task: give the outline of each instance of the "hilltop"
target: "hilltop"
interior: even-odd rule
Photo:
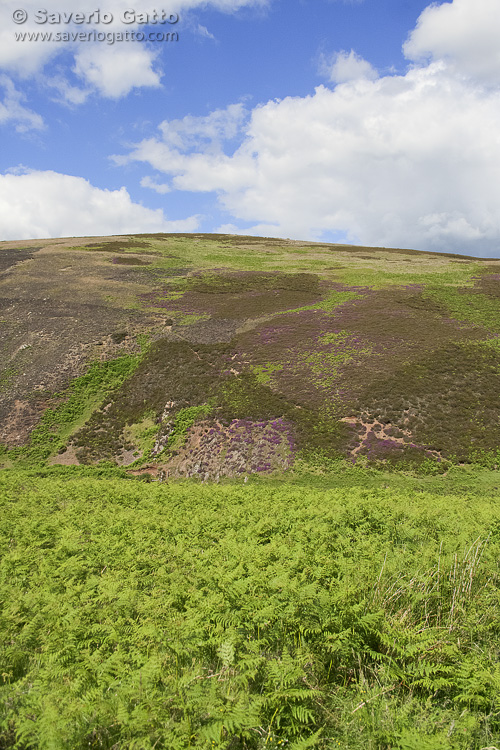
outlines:
[[[495,468],[500,444],[500,261],[401,249],[361,247],[242,236],[194,234],[161,234],[0,242],[1,369],[0,374],[0,460],[3,467],[111,463],[160,476],[214,479],[286,472],[301,463],[319,468],[340,460],[354,464],[445,471],[450,464],[477,464]]]

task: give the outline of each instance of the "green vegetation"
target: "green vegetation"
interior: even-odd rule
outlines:
[[[257,365],[252,368],[252,373],[255,375],[257,383],[261,385],[268,385],[271,381],[273,373],[281,371],[283,369],[283,365],[275,362],[273,363],[268,363],[261,365]]]
[[[451,315],[458,320],[466,321],[485,328],[494,333],[500,333],[500,298],[493,298],[478,291],[472,294],[468,288],[439,287],[435,285],[430,285],[426,288],[425,296],[445,305]]]
[[[4,471],[0,477],[0,600],[4,603],[0,623],[0,747],[21,750],[79,750],[85,748],[265,750],[282,747],[363,750],[476,750],[497,745],[500,737],[499,604],[500,531],[497,492],[469,491],[456,495],[418,491],[410,478],[398,488],[372,489],[351,485],[317,489],[299,480],[298,485],[253,483],[247,485],[147,484],[118,478],[94,479],[78,468],[36,477],[33,472]]]
[[[126,438],[130,433],[129,427],[141,424],[147,416],[155,422],[159,422],[167,401],[175,402],[174,415],[188,408],[186,414],[199,413],[188,411],[192,407],[203,409],[199,404],[205,404],[219,386],[220,360],[226,349],[224,345],[219,346],[197,345],[195,349],[186,342],[161,339],[152,343],[138,365],[113,393],[113,398],[109,408],[96,409],[84,427],[73,435],[82,463],[90,463],[104,458],[111,461],[123,448],[130,450],[135,446]]]
[[[313,462],[342,458],[430,470],[429,461],[443,470],[452,462],[477,461],[491,465],[498,448],[498,351],[499,276],[496,262],[389,248],[367,248],[241,236],[160,233],[96,239],[79,248],[61,246],[45,255],[42,268],[35,251],[30,266],[17,266],[3,283],[16,309],[16,288],[28,288],[37,319],[50,321],[56,330],[28,340],[9,312],[4,371],[0,376],[0,415],[7,426],[1,438],[12,450],[3,449],[3,466],[22,459],[27,467],[48,459],[70,442],[80,463],[127,462],[134,456],[157,461],[159,444],[166,446],[160,418],[166,403],[176,402],[171,416],[210,402],[213,419],[289,420],[294,424],[294,453]],[[150,335],[152,350],[110,386],[95,384],[79,403],[77,379],[62,396],[57,369],[62,359],[75,351],[65,372],[82,372],[99,345],[102,359],[130,356],[132,336]],[[78,300],[78,318],[86,320],[77,343],[57,321],[76,314],[72,300]],[[61,271],[70,284],[54,286],[54,273]],[[375,425],[379,433],[364,434],[362,425]],[[52,342],[43,353],[38,340]],[[45,384],[54,384],[55,397]]]
[[[8,461],[27,466],[37,466],[65,448],[68,439],[91,415],[97,407],[101,405],[107,396],[132,374],[139,364],[141,355],[120,357],[110,361],[93,363],[85,374],[74,380],[66,391],[52,395],[54,399],[61,400],[60,405],[44,410],[40,424],[31,432],[29,443],[25,446],[8,450],[3,446],[2,454]]]
[[[403,264],[395,260],[389,261],[376,256],[371,263],[363,262],[352,263],[349,257],[347,266],[340,270],[338,274],[340,280],[345,284],[356,286],[364,286],[380,289],[387,287],[411,284],[426,285],[439,285],[439,288],[448,288],[472,286],[474,279],[481,270],[480,266],[472,259],[468,262],[453,265],[445,260],[440,262],[435,258],[427,258],[423,252],[416,262],[410,262]]]
[[[306,750],[496,750],[500,745],[500,480],[500,263],[390,248],[365,248],[224,235],[157,234],[95,239],[80,247],[44,241],[29,251],[30,264],[14,264],[2,278],[2,369],[0,382],[0,510],[0,750]]]
[[[3,370],[0,374],[0,391],[7,389],[9,385],[13,382],[18,373],[16,369],[12,367],[8,367]]]
[[[283,314],[295,313],[310,310],[322,310],[326,312],[331,313],[338,307],[346,302],[359,296],[356,292],[348,291],[332,291],[320,302],[316,304],[302,306],[298,308],[290,309],[283,311]]]
[[[438,348],[416,361],[401,365],[390,377],[376,378],[368,385],[360,400],[365,411],[385,423],[405,425],[411,432],[415,441],[441,453],[449,459],[457,462],[476,461],[484,465],[479,455],[495,455],[494,463],[498,463],[498,447],[500,443],[500,426],[498,422],[497,402],[500,385],[500,350],[487,342],[472,342],[452,343]]]
[[[183,442],[189,429],[194,425],[197,420],[206,416],[212,411],[212,406],[207,404],[197,406],[187,407],[182,409],[177,412],[174,424],[169,439],[167,448],[178,448]]]

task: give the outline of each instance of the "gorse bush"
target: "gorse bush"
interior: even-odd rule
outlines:
[[[1,634],[0,747],[19,749],[136,748],[254,750],[267,748],[476,749],[493,746],[500,736],[499,601],[500,527],[496,499],[477,495],[444,496],[406,491],[349,488],[323,491],[302,486],[147,484],[121,479],[42,477],[8,471],[1,476],[0,567]]]

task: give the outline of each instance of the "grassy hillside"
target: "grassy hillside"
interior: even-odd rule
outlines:
[[[84,470],[68,470],[44,478],[24,471],[0,474],[0,600],[4,603],[1,618],[0,748],[50,750],[101,748],[260,750],[267,748],[377,750],[477,750],[496,746],[500,737],[499,602],[500,530],[497,493],[420,491],[410,478],[397,488],[280,486],[256,482],[213,486],[191,483],[152,484],[120,478],[104,468],[99,478]]]
[[[493,750],[500,746],[500,513],[500,261],[382,248],[367,248],[223,235],[145,235],[0,243],[0,750],[270,750],[274,748],[333,750]]]
[[[499,462],[500,326],[500,261],[390,249],[368,248],[222,235],[145,235],[128,237],[80,238],[0,244],[1,287],[0,465],[32,467],[47,464],[94,464],[104,460],[152,473],[206,479],[289,472],[301,461],[315,467],[339,460],[366,465],[445,472],[453,463],[493,467]]]

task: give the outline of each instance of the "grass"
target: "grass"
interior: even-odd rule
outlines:
[[[186,265],[198,269],[225,268],[235,270],[299,273],[319,273],[323,279],[336,279],[348,285],[381,287],[408,283],[409,279],[417,279],[417,283],[426,283],[439,274],[441,283],[461,285],[470,281],[481,267],[473,261],[457,263],[456,259],[440,254],[428,254],[377,248],[356,248],[345,246],[306,244],[302,247],[285,241],[262,238],[230,237],[222,235],[165,235],[157,237],[153,235],[135,235],[116,243],[125,252],[157,254],[149,268],[166,268]],[[113,252],[114,242],[92,247]],[[347,260],[351,268],[341,266]],[[363,252],[371,254],[363,257]]]
[[[468,288],[459,288],[439,287],[431,283],[426,289],[425,296],[446,306],[451,316],[458,320],[466,321],[485,328],[494,333],[500,333],[500,298],[492,298],[478,290],[471,294],[467,294]]]

